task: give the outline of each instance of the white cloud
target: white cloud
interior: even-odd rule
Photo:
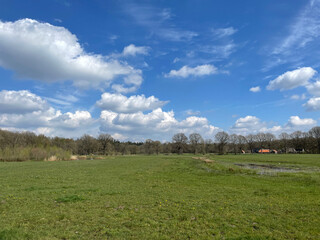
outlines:
[[[178,70],[172,70],[167,74],[164,76],[169,77],[177,77],[186,78],[190,76],[196,76],[194,77],[200,76],[211,75],[217,73],[217,69],[215,66],[208,64],[204,64],[206,65],[200,65],[193,68],[192,68],[188,66],[184,66]]]
[[[123,49],[122,55],[123,54],[125,56],[135,56],[139,54],[144,55],[148,55],[149,53],[150,48],[145,46],[140,46],[140,47],[133,45],[135,44],[131,44],[127,46]]]
[[[308,111],[320,111],[320,97],[313,97],[315,98],[311,98],[303,105],[307,110]]]
[[[283,128],[280,126],[274,126],[269,128],[265,127],[261,128],[260,132],[261,130],[261,132],[270,133],[277,135],[280,134]]]
[[[314,41],[318,41],[320,34],[320,19],[319,15],[320,9],[320,0],[311,0],[297,18],[291,27],[290,33],[273,52],[275,54],[286,54],[291,52],[291,49],[297,49],[302,48]]]
[[[2,91],[0,94],[1,98],[0,121],[0,128],[18,131],[23,131],[27,130],[45,134],[49,136],[78,137],[85,133],[96,133],[98,128],[96,121],[92,118],[90,113],[86,111],[80,111],[61,113],[61,111],[50,106],[45,100],[38,96],[25,90],[20,91]]]
[[[62,106],[70,106],[80,100],[76,97],[70,94],[66,94],[64,95],[60,93],[61,94],[56,94],[54,98],[48,97],[44,97],[44,99],[51,103]]]
[[[184,111],[185,114],[190,116],[193,115],[200,115],[200,111],[195,111],[191,109],[187,109],[189,110]]]
[[[260,119],[255,116],[250,116],[250,115],[245,117],[237,119],[235,123],[231,128],[230,130],[235,133],[245,135],[251,133],[255,133],[259,132],[262,128],[266,127],[266,124],[262,122],[261,121]]]
[[[68,112],[64,114],[62,114],[55,118],[50,119],[50,124],[48,125],[52,125],[54,127],[61,128],[69,130],[73,130],[78,128],[82,126],[82,127],[87,125],[91,123],[93,119],[92,120],[91,114],[87,111],[77,111],[74,113]]]
[[[283,126],[271,124],[262,121],[255,116],[245,116],[247,117],[237,119],[234,125],[230,128],[230,132],[244,135],[251,134],[255,134],[261,132],[267,132],[272,133],[276,135],[280,134],[282,132],[289,132],[287,133],[293,132],[299,130],[303,131],[307,131],[311,128],[317,124],[316,120],[309,118],[305,118],[303,119],[297,116],[291,116],[287,122]]]
[[[153,96],[151,96],[147,98],[143,95],[139,95],[131,96],[129,98],[123,95],[119,94],[103,93],[100,100],[96,103],[97,106],[104,110],[108,110],[113,112],[122,113],[135,113],[135,112],[151,110],[164,106],[167,102],[168,101],[161,101]]]
[[[270,90],[280,89],[281,91],[284,90],[288,90],[301,86],[306,86],[311,78],[316,74],[316,71],[310,67],[304,67],[292,71],[288,71],[285,73],[279,76],[275,79],[269,82],[267,89]]]
[[[76,36],[63,27],[59,27],[29,19],[22,19],[14,22],[4,22],[0,21],[0,66],[12,70],[21,78],[33,79],[48,82],[53,82],[71,80],[76,87],[103,89],[110,86],[115,78],[124,77],[141,76],[141,71],[133,68],[124,62],[120,62],[97,54],[86,53],[79,43]]]
[[[222,28],[214,29],[212,30],[213,34],[219,38],[227,37],[232,35],[236,33],[237,31],[238,30],[232,27],[227,27],[229,28]]]
[[[112,87],[112,89],[119,93],[121,93],[125,94],[133,92],[137,90],[137,87],[136,86],[128,87],[123,86],[125,85],[117,84],[113,84]]]
[[[159,37],[172,41],[180,42],[181,41],[189,41],[198,36],[198,34],[192,31],[186,31],[175,28],[162,28],[160,29],[159,29],[155,32],[153,32],[159,36]]]
[[[294,94],[296,95],[292,95],[290,98],[294,100],[302,100],[306,99],[306,95],[304,94],[300,95]]]
[[[252,87],[248,90],[255,93],[257,92],[260,92],[261,90],[260,86],[256,86],[258,87]]]
[[[161,140],[170,140],[174,133],[180,132],[184,132],[185,134],[189,134],[193,132],[198,132],[205,137],[212,137],[214,132],[218,130],[218,128],[210,125],[206,118],[192,116],[180,121],[175,119],[173,111],[165,112],[160,108],[158,108],[147,114],[141,112],[133,113],[117,113],[105,110],[101,112],[101,126],[100,130],[103,132],[107,132],[113,134],[120,134],[128,136],[131,139],[139,141],[149,138]]]
[[[40,111],[48,107],[47,102],[34,94],[26,90],[18,91],[12,91],[2,90],[0,93],[0,113],[26,113],[36,111]]]
[[[152,35],[156,36],[165,40],[178,42],[187,41],[191,40],[198,35],[196,32],[177,28],[172,21],[173,16],[169,8],[163,9],[157,8],[150,5],[137,4],[133,3],[126,3],[128,4],[123,4],[125,12],[129,14],[134,19],[136,23],[148,29]]]
[[[199,46],[199,51],[209,54],[211,54],[217,57],[217,59],[226,58],[228,58],[235,50],[237,46],[236,44],[235,44],[231,41],[230,41],[220,45],[203,45]]]
[[[181,59],[177,57],[173,60],[173,63],[176,63],[180,61]]]
[[[291,116],[286,125],[286,127],[293,128],[295,130],[299,130],[305,128],[310,128],[317,124],[317,121],[313,119],[309,118],[307,118],[303,119],[298,116]]]
[[[317,97],[320,97],[320,82],[319,80],[313,83],[308,84],[306,87],[309,93]]]

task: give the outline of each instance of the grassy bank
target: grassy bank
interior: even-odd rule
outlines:
[[[199,159],[192,159],[193,155],[174,156],[161,156],[119,156],[96,160],[86,160],[62,162],[0,162],[0,239],[175,239],[313,239],[320,238],[320,156],[316,155],[247,155],[207,156],[212,162],[206,163]],[[272,166],[280,166],[293,171],[273,171]],[[260,170],[269,167],[268,171]]]

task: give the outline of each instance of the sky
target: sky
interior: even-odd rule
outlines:
[[[108,1],[44,0],[19,1],[15,0],[0,0],[0,128],[12,131],[30,131],[52,137],[78,138],[85,134],[96,136],[106,132],[121,141],[143,141],[147,139],[170,141],[174,134],[181,132],[187,135],[198,132],[206,139],[214,139],[214,135],[220,131],[244,135],[268,132],[278,135],[283,132],[306,131],[320,124],[320,0],[287,0],[283,1],[227,0],[146,1],[112,0]]]

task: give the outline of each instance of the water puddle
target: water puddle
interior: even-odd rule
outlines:
[[[292,173],[305,171],[303,169],[297,168],[281,167],[272,165],[258,164],[245,164],[235,163],[235,165],[245,168],[250,169],[258,170],[257,174],[267,175],[271,175],[277,173]]]

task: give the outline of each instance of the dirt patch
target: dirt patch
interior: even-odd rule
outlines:
[[[205,157],[191,157],[194,159],[204,161],[206,163],[212,163],[215,161],[213,160],[208,159]]]

